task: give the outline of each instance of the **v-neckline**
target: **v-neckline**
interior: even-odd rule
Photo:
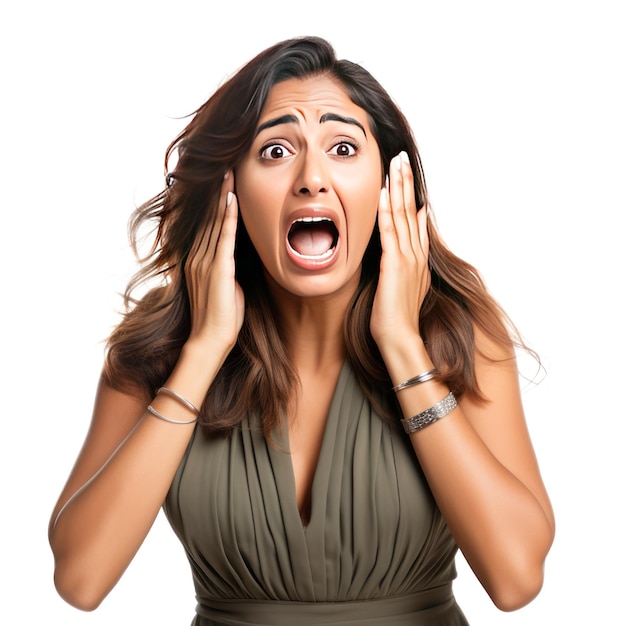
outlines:
[[[319,451],[308,490],[310,495],[309,517],[308,522],[304,522],[298,503],[295,473],[291,453],[291,444],[288,431],[289,427],[285,416],[283,423],[284,432],[283,439],[284,450],[280,453],[284,458],[289,470],[289,509],[295,513],[302,529],[306,533],[316,518],[315,496],[317,491],[316,487],[320,479],[320,461],[326,456],[325,452],[328,445],[334,445],[334,440],[329,442],[330,437],[329,432],[333,427],[336,431],[336,413],[335,406],[338,400],[339,387],[345,387],[345,384],[341,385],[349,369],[348,363],[346,359],[342,364],[331,396],[331,400],[325,422]],[[334,422],[331,424],[331,417]]]

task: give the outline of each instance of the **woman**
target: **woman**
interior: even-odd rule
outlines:
[[[315,37],[282,42],[261,53],[217,90],[168,149],[166,163],[178,158],[164,191],[135,212],[132,223],[134,235],[150,220],[157,224],[154,248],[125,294],[129,312],[111,335],[89,434],[51,517],[50,534],[57,590],[71,605],[94,610],[121,577],[162,506],[185,548],[192,567],[198,604],[193,624],[343,624],[426,625],[467,623],[451,592],[457,546],[497,606],[510,611],[528,603],[540,591],[544,561],[555,533],[553,516],[525,424],[514,352],[520,339],[473,269],[445,248],[430,217],[423,172],[409,126],[384,89],[360,66],[336,59],[331,45]],[[152,286],[137,302],[130,294],[146,283]]]

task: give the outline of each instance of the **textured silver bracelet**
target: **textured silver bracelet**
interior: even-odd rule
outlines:
[[[200,416],[200,411],[189,401],[181,395],[174,391],[166,387],[162,387],[157,390],[157,395],[160,393],[165,393],[171,396],[187,407],[190,410],[197,416]]]
[[[157,411],[150,405],[147,406],[147,411],[157,418],[166,422],[174,424],[179,425],[191,424],[197,422],[197,417],[193,419],[188,421],[184,421],[174,420],[166,417]]]
[[[432,379],[440,375],[439,369],[434,368],[414,377],[407,380],[399,384],[392,388],[393,392],[397,392],[408,387],[422,383]]]
[[[420,430],[449,414],[457,405],[456,399],[451,391],[445,398],[430,408],[410,418],[400,420],[403,426],[405,431],[410,434]]]

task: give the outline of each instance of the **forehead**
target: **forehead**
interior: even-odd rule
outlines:
[[[351,115],[366,125],[368,121],[368,116],[365,110],[353,103],[342,85],[336,80],[327,76],[319,76],[301,79],[295,78],[289,79],[276,84],[271,89],[261,115],[259,122],[287,112],[299,114],[306,118],[329,111],[340,111]]]

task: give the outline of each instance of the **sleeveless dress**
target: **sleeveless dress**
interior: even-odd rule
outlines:
[[[250,416],[228,438],[208,438],[198,426],[181,463],[164,504],[166,516],[183,545],[191,565],[197,600],[196,614],[191,626],[464,626],[468,624],[452,595],[456,546],[433,499],[407,435],[378,415],[362,392],[348,363],[342,368],[333,397],[312,486],[311,520],[303,526],[296,501],[295,485],[287,433],[269,444]]]

